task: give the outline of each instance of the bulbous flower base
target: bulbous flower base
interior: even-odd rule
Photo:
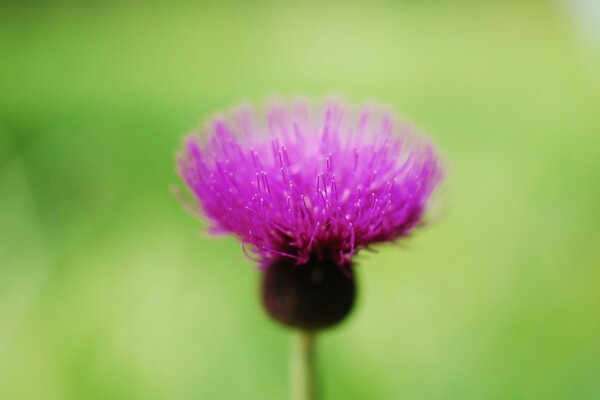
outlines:
[[[352,264],[339,265],[331,261],[323,260],[315,258],[310,259],[306,264],[297,265],[294,259],[281,258],[267,267],[263,273],[262,280],[262,302],[267,313],[277,321],[285,325],[307,331],[313,331],[329,327],[342,321],[351,311],[355,301],[356,287]]]

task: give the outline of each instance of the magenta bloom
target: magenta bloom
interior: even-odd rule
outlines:
[[[431,194],[441,178],[442,172],[432,144],[415,133],[409,125],[396,122],[390,114],[376,107],[365,107],[361,110],[353,110],[343,104],[332,102],[317,106],[300,101],[288,104],[278,104],[269,108],[265,117],[256,117],[249,108],[240,108],[228,115],[216,118],[200,136],[190,136],[178,161],[180,175],[195,196],[204,214],[211,222],[211,232],[236,235],[242,242],[246,253],[267,269],[270,265],[300,266],[318,261],[337,266],[347,274],[352,268],[352,256],[362,249],[380,242],[393,241],[407,235],[421,222]]]
[[[263,265],[278,257],[289,257],[302,264],[314,253],[334,259],[341,265],[362,248],[378,242],[392,241],[408,234],[421,220],[431,193],[441,177],[440,167],[431,144],[413,133],[409,126],[396,124],[391,115],[366,106],[358,116],[342,104],[331,103],[322,108],[313,108],[307,103],[300,102],[287,105],[276,105],[269,109],[266,118],[258,119],[246,108],[239,109],[225,118],[217,118],[202,136],[191,136],[187,140],[184,152],[179,159],[179,173],[198,200],[202,209],[212,224],[211,232],[234,234],[256,254]]]

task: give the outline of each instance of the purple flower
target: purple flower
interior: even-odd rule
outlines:
[[[413,131],[409,125],[396,122],[390,113],[377,107],[366,106],[357,111],[337,102],[329,102],[322,106],[314,106],[303,100],[291,103],[270,106],[264,118],[258,117],[247,107],[242,107],[223,117],[215,118],[202,135],[189,137],[178,160],[179,173],[198,201],[203,214],[210,220],[212,233],[233,234],[242,241],[245,253],[266,269],[272,266],[290,268],[319,263],[334,266],[346,275],[351,275],[352,257],[362,249],[381,242],[393,241],[407,235],[422,221],[430,196],[443,175],[433,145]]]

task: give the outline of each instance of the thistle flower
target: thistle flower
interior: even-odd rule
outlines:
[[[363,249],[382,242],[391,242],[406,236],[421,223],[431,194],[443,176],[433,145],[413,131],[409,125],[396,122],[390,112],[368,105],[356,111],[336,101],[315,106],[303,101],[272,105],[264,118],[258,117],[247,107],[241,107],[223,117],[214,118],[201,135],[190,135],[178,160],[179,174],[198,201],[199,209],[210,222],[210,231],[215,234],[232,234],[239,238],[246,255],[256,261],[263,271],[262,284],[263,304],[270,315],[284,324],[310,331],[336,324],[350,312],[355,299],[354,256]]]

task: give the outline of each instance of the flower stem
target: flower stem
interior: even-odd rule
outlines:
[[[293,332],[293,336],[291,366],[291,376],[292,400],[317,400],[316,379],[315,334],[314,332],[299,330]]]

